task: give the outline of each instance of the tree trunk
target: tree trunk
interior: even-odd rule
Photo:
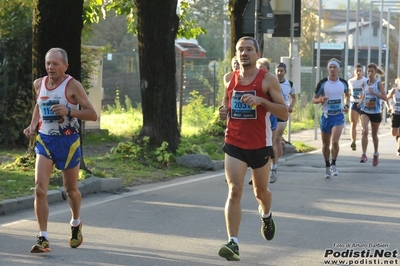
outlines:
[[[34,0],[33,25],[33,39],[32,58],[33,80],[47,75],[45,68],[45,55],[50,48],[58,47],[64,49],[68,55],[68,62],[69,66],[67,72],[69,74],[77,80],[81,81],[81,36],[83,25],[83,0],[76,0],[72,1],[66,0]],[[82,152],[81,164],[81,168],[89,172],[85,164]],[[28,153],[32,154],[35,142],[31,140]],[[82,145],[82,134],[80,134],[81,143]],[[82,125],[81,121],[78,122]]]
[[[67,52],[69,60],[69,66],[67,73],[76,79],[81,81],[81,34],[83,26],[83,0],[76,0],[72,1],[64,0],[35,0],[33,23],[33,58],[32,62],[33,66],[33,80],[46,75],[45,66],[45,55],[50,48],[57,47],[63,48]]]
[[[231,57],[234,57],[236,52],[236,44],[239,39],[244,36],[243,34],[243,30],[242,26],[243,24],[243,20],[242,15],[248,2],[248,0],[229,0],[229,5],[230,17],[231,39]]]
[[[142,98],[143,124],[139,137],[150,136],[150,144],[151,148],[158,147],[165,141],[169,144],[168,149],[172,152],[176,151],[180,141],[180,133],[178,127],[176,97],[176,80],[175,41],[176,35],[179,25],[179,19],[176,13],[177,5],[177,0],[134,0],[135,4],[137,8],[139,53],[141,94]]]

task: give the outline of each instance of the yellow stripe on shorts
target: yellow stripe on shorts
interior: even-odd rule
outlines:
[[[70,162],[73,156],[80,145],[80,138],[76,138],[78,139],[70,146],[70,148],[67,158],[64,168],[65,169],[66,169]]]
[[[42,139],[41,138],[40,134],[38,134],[36,138],[37,141],[42,145],[46,152],[46,154],[50,157],[48,158],[52,158],[52,157],[49,151],[46,147]]]

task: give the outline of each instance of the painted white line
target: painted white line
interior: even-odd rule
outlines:
[[[82,204],[81,209],[88,208],[94,206],[99,205],[116,200],[122,199],[123,198],[132,196],[146,193],[164,189],[192,183],[201,181],[217,177],[224,176],[225,174],[224,172],[216,174],[208,175],[197,178],[195,177],[177,182],[176,180],[172,180],[173,183],[167,184],[159,184],[161,185],[154,184],[154,186],[150,188],[144,189],[140,189],[138,185],[139,189],[134,191],[108,197],[103,200],[92,202],[93,203]],[[35,216],[31,215],[31,216],[18,220],[8,223],[0,224],[0,228],[11,226],[22,223],[29,222],[36,220]],[[67,205],[65,208],[58,210],[50,212],[49,216],[54,216],[65,213],[69,213],[71,211]]]

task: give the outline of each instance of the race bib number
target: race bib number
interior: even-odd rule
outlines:
[[[376,97],[366,97],[365,102],[365,107],[369,109],[375,109],[377,105],[376,101]]]
[[[234,90],[232,95],[231,104],[231,116],[232,118],[241,119],[256,119],[257,115],[256,108],[254,110],[252,107],[241,101],[241,97],[246,94],[256,95],[256,91],[236,91]]]
[[[47,123],[56,122],[60,120],[61,118],[61,116],[56,115],[51,109],[52,106],[56,104],[60,104],[58,100],[48,100],[46,101],[42,101],[39,106],[41,111],[42,117],[43,122]]]
[[[328,100],[327,105],[328,111],[326,112],[330,115],[335,115],[341,113],[342,113],[342,103],[341,99],[337,99],[335,100]]]
[[[353,96],[355,99],[359,99],[361,94],[362,94],[362,88],[353,88]]]
[[[400,98],[396,98],[396,103],[394,105],[394,111],[396,114],[400,114]]]

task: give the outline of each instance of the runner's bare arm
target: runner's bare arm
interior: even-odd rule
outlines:
[[[287,120],[288,118],[288,109],[282,94],[278,78],[274,75],[269,72],[265,74],[263,81],[263,91],[271,96],[272,100],[273,101],[266,101],[268,100],[263,101],[263,106],[268,110],[274,115],[279,118],[283,120]]]
[[[224,83],[225,91],[222,101],[221,106],[219,109],[219,116],[221,120],[226,120],[228,115],[228,107],[227,109],[228,103],[228,99],[229,101],[227,90],[228,87],[233,74],[233,72],[228,72],[230,73],[225,74],[223,78]]]
[[[75,102],[79,104],[81,108],[81,110],[71,110],[71,114],[70,115],[79,119],[89,121],[96,121],[98,117],[97,114],[84,89],[80,82],[76,80],[70,80],[72,81],[68,84],[67,91],[68,98]],[[65,115],[67,115],[68,111],[68,109],[67,108]]]

